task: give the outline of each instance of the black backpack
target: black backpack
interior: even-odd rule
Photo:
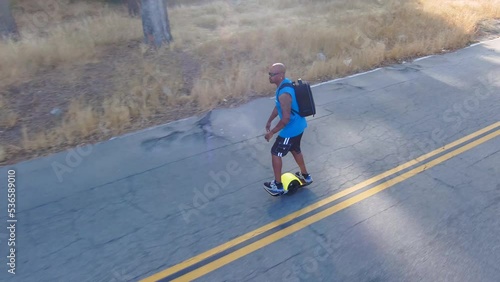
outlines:
[[[311,116],[312,115],[314,116],[316,113],[315,105],[310,85],[307,81],[303,83],[301,79],[298,79],[298,85],[294,82],[290,83],[285,83],[281,85],[278,91],[286,87],[293,87],[295,91],[295,94],[299,108],[299,112],[292,109],[292,113],[296,113],[303,117]]]

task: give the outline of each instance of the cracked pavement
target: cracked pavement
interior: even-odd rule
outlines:
[[[288,197],[272,198],[262,188],[262,183],[273,177],[269,152],[272,144],[263,139],[265,123],[274,105],[273,98],[261,98],[236,108],[215,110],[203,117],[194,117],[124,136],[86,147],[85,153],[75,150],[0,168],[0,187],[7,185],[7,170],[15,168],[17,177],[16,276],[6,273],[8,230],[0,228],[1,281],[135,281],[149,276],[271,222],[414,158],[450,143],[500,120],[500,38],[452,53],[428,58],[318,85],[313,88],[318,114],[308,119],[309,126],[303,138],[303,150],[308,167],[315,180],[312,185]],[[500,170],[500,138],[495,138],[289,236],[201,277],[202,281],[500,281],[500,240]],[[0,203],[0,220],[7,226],[7,200]],[[284,160],[284,172],[298,169],[288,154]]]

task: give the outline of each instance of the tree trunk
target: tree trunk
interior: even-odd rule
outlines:
[[[128,8],[129,15],[132,17],[136,17],[139,16],[141,9],[141,0],[126,0]]]
[[[167,6],[166,0],[142,0],[142,19],[144,35],[145,42],[149,44],[153,45],[158,48],[164,43],[168,43],[174,40],[171,34],[169,21],[168,17]]]
[[[17,26],[13,17],[10,10],[10,0],[0,0],[0,39],[4,39],[11,38],[17,39],[19,35],[18,33]]]

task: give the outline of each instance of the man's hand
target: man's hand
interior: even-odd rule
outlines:
[[[272,137],[273,137],[274,133],[271,132],[273,131],[268,131],[265,136],[265,139],[269,142]]]

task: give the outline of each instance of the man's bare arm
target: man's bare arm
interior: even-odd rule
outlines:
[[[290,120],[291,112],[291,107],[292,99],[290,94],[288,93],[283,93],[283,94],[279,96],[279,101],[281,106],[282,112],[282,118],[271,132],[274,134],[278,132],[286,126]]]

